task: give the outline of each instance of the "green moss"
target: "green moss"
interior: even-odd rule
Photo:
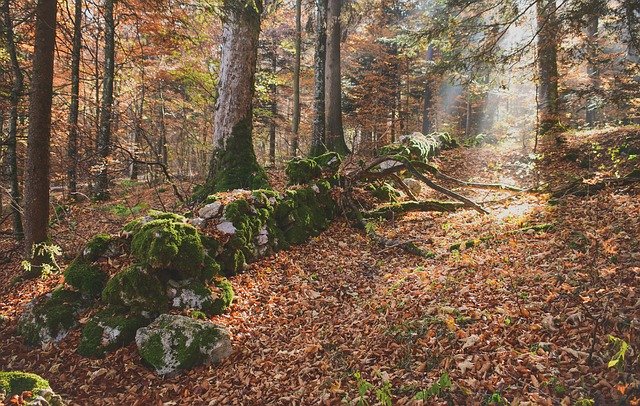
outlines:
[[[224,278],[220,278],[215,281],[216,292],[217,296],[218,296],[214,302],[213,314],[221,314],[225,311],[232,305],[234,298],[234,291],[231,283],[228,279]]]
[[[211,172],[207,183],[199,193],[206,194],[203,198],[212,193],[237,189],[260,189],[269,187],[266,174],[262,167],[258,164],[252,144],[252,124],[251,117],[246,117],[235,125],[223,148],[218,148],[213,159]]]
[[[287,191],[283,199],[277,207],[275,215],[277,226],[282,230],[284,238],[288,244],[299,244],[306,241],[309,237],[317,235],[327,227],[334,215],[335,205],[324,185],[316,185],[303,189]]]
[[[113,240],[112,236],[108,234],[97,234],[87,243],[82,253],[83,257],[89,262],[95,261],[102,256],[108,251]]]
[[[342,162],[341,156],[336,152],[328,152],[313,158],[316,163],[324,170],[331,169],[335,171],[339,168]]]
[[[226,278],[217,278],[214,282],[214,286],[211,288],[205,284],[196,280],[184,281],[168,288],[169,295],[172,299],[172,307],[188,310],[199,310],[210,316],[222,314],[225,310],[229,308],[233,300],[234,294],[231,283]]]
[[[18,324],[18,334],[22,336],[27,344],[32,345],[37,345],[46,342],[53,341],[57,341],[63,338],[71,328],[73,328],[77,323],[76,317],[84,305],[82,295],[78,292],[65,289],[60,287],[49,294],[35,300],[27,311],[21,317]]]
[[[95,297],[99,296],[105,285],[108,276],[102,271],[98,265],[90,263],[82,257],[78,257],[68,266],[64,273],[65,282],[76,289],[86,297]]]
[[[172,270],[180,272],[183,278],[199,277],[203,267],[205,252],[200,236],[196,228],[175,218],[168,217],[155,219],[141,225],[134,234],[131,246],[131,252],[140,263],[147,265],[156,270]]]
[[[5,392],[8,399],[14,395],[21,395],[24,391],[36,392],[40,390],[50,389],[49,382],[35,374],[17,371],[5,372],[0,371],[0,392]]]
[[[427,162],[437,153],[439,149],[447,148],[456,144],[448,133],[431,133],[433,134],[409,136],[405,138],[399,143],[390,144],[381,148],[380,155],[398,155],[412,161]]]
[[[289,180],[289,185],[298,184],[306,184],[315,179],[320,177],[322,173],[320,165],[313,159],[296,157],[289,161],[286,167],[285,172]]]
[[[102,293],[102,298],[104,302],[113,306],[127,308],[137,312],[148,312],[154,314],[161,313],[167,309],[168,303],[163,286],[159,279],[154,275],[150,274],[137,264],[118,273],[108,281]]]
[[[97,358],[102,357],[107,353],[116,349],[127,345],[134,340],[136,332],[139,328],[143,327],[149,324],[149,319],[134,313],[126,313],[114,308],[108,308],[93,316],[87,323],[83,329],[81,338],[78,349],[78,353],[84,356]]]
[[[162,344],[162,339],[160,335],[153,335],[139,348],[139,352],[141,356],[147,363],[156,368],[161,368],[166,366],[164,359],[164,354],[165,350]]]
[[[373,183],[368,185],[366,189],[370,191],[373,196],[378,199],[387,202],[397,202],[400,195],[400,192],[396,190],[393,186],[386,182],[379,183]]]

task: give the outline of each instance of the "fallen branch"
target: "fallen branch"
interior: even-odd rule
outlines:
[[[408,201],[390,204],[382,206],[374,210],[364,213],[365,218],[374,218],[381,217],[386,219],[390,219],[400,214],[410,212],[423,211],[452,212],[462,207],[466,207],[464,203],[457,202],[441,201],[430,200],[426,201]]]

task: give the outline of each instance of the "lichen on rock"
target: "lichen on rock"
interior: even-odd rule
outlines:
[[[174,281],[169,281],[167,289],[167,294],[170,300],[170,305],[174,308],[189,310],[196,310],[201,311],[208,316],[218,315],[223,313],[232,304],[234,293],[231,284],[226,278],[218,278],[212,287],[196,280]]]
[[[159,375],[173,374],[200,364],[215,363],[221,361],[230,355],[232,351],[229,333],[225,328],[206,321],[196,320],[186,316],[163,314],[147,327],[142,328],[137,331],[135,340],[139,351],[144,361],[152,367]]]
[[[27,344],[32,345],[39,345],[51,342],[55,342],[59,341],[65,337],[71,329],[77,325],[77,317],[80,311],[84,308],[86,303],[79,292],[73,291],[62,287],[58,287],[52,292],[37,298],[30,302],[19,320],[17,330]]]

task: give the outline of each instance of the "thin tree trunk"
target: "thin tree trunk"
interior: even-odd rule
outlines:
[[[293,106],[292,129],[293,137],[291,147],[291,156],[297,156],[299,148],[299,135],[300,113],[300,75],[301,53],[302,32],[301,15],[301,6],[302,0],[296,0],[295,13],[296,26],[295,43],[294,71],[293,74]]]
[[[329,150],[345,155],[349,153],[344,137],[344,133],[342,117],[341,88],[341,41],[342,33],[340,20],[342,0],[328,0],[326,33],[326,66],[325,71],[326,79],[326,143]]]
[[[539,78],[538,95],[538,108],[540,120],[539,134],[544,134],[549,132],[558,126],[559,122],[558,89],[558,73],[557,58],[558,26],[556,8],[556,0],[537,0],[537,20],[539,33],[537,42],[538,56],[538,74]]]
[[[276,118],[278,110],[277,109],[277,85],[274,81],[271,85],[271,101],[270,105],[271,115],[269,130],[269,161],[271,165],[275,165],[276,161]],[[276,47],[274,43],[273,51],[271,54],[272,69],[272,73],[275,79],[277,67],[277,58]]]
[[[104,74],[100,116],[100,123],[99,132],[97,140],[97,150],[100,161],[100,169],[96,177],[94,197],[99,200],[105,200],[109,198],[108,158],[110,151],[112,118],[113,112],[113,96],[115,67],[115,25],[113,12],[114,8],[114,0],[104,0],[105,35],[104,60]]]
[[[20,208],[20,203],[21,199],[19,186],[17,156],[17,136],[18,124],[19,104],[24,88],[24,83],[23,74],[19,64],[14,36],[13,23],[10,13],[10,0],[3,0],[2,9],[5,32],[6,48],[10,58],[13,81],[10,98],[10,112],[8,133],[7,140],[7,170],[10,183],[10,205],[12,213],[13,225],[13,233],[15,238],[20,239],[23,237],[23,229]]]
[[[423,100],[422,123],[422,134],[429,134],[432,130],[431,114],[432,102],[432,90],[431,75],[428,75],[425,81],[423,93]],[[433,45],[429,45],[427,51],[426,59],[428,64],[433,60],[434,54],[434,50]]]
[[[227,0],[225,4],[226,16],[223,27],[223,37],[221,69],[214,118],[214,149],[209,169],[209,174],[204,192],[224,191],[239,188],[258,188],[267,186],[266,174],[257,162],[252,140],[254,79],[255,74],[262,4],[259,0],[248,6],[242,1]]]
[[[25,247],[27,256],[31,256],[33,245],[47,241],[47,230],[49,218],[50,170],[50,152],[51,116],[56,17],[56,0],[38,0],[36,8],[35,41],[33,59],[33,69],[30,86],[29,119],[25,176],[25,213],[29,213],[25,218]],[[37,260],[35,266],[39,265]]]
[[[78,157],[78,127],[79,105],[80,71],[80,62],[82,46],[82,17],[83,13],[82,6],[82,0],[75,0],[75,11],[71,69],[71,101],[68,121],[69,131],[67,153],[68,157],[67,178],[69,195],[75,200],[77,197],[77,179]]]
[[[586,122],[589,127],[593,127],[597,120],[598,111],[597,104],[597,95],[599,84],[599,73],[596,60],[597,54],[597,37],[599,21],[599,17],[597,13],[588,16],[589,20],[587,26],[587,46],[589,50],[587,65],[587,74],[589,78],[590,88],[590,97],[587,98],[586,113]]]
[[[326,152],[325,139],[325,73],[326,51],[326,29],[327,7],[327,0],[315,0],[317,9],[316,24],[316,39],[314,61],[314,95],[313,118],[313,125],[310,156],[316,156]]]
[[[165,105],[163,93],[162,89],[160,89],[159,94],[160,104],[159,102],[158,109],[159,120],[158,127],[159,137],[158,152],[158,156],[162,164],[167,165],[168,163],[168,152],[166,130],[165,115]]]

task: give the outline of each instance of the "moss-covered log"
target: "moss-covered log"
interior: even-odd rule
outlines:
[[[370,218],[380,218],[391,219],[405,213],[420,211],[425,212],[429,211],[444,212],[453,212],[460,208],[464,207],[464,203],[458,202],[428,200],[426,201],[407,201],[394,203],[381,206],[374,210],[364,213],[365,217]]]

